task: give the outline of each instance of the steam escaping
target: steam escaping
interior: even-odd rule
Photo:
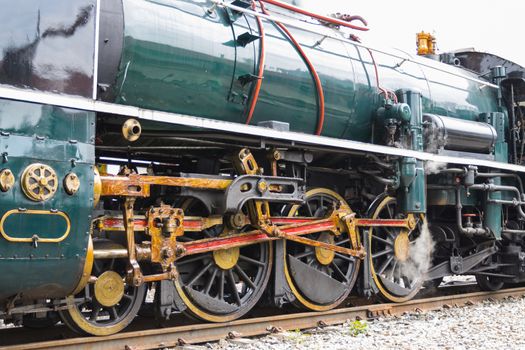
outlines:
[[[412,281],[420,279],[424,279],[426,273],[432,266],[434,248],[435,244],[433,240],[432,235],[428,227],[428,223],[426,219],[424,219],[420,229],[420,235],[410,247],[409,258],[402,266],[402,275],[406,276]]]
[[[432,161],[429,161],[425,162],[425,174],[428,175],[433,175],[438,173],[447,168],[447,163],[436,162]]]
[[[428,271],[432,265],[432,258],[434,250],[434,242],[430,231],[428,227],[428,223],[425,217],[421,227],[421,231],[420,236],[416,239],[415,244],[411,247],[410,254],[410,260],[414,261],[414,265],[421,276],[423,275]]]

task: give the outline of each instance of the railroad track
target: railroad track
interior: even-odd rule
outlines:
[[[125,332],[106,337],[81,337],[39,342],[28,342],[7,346],[0,346],[0,350],[45,349],[70,350],[89,350],[122,349],[138,350],[171,347],[183,344],[193,344],[214,341],[235,336],[249,337],[268,334],[277,330],[303,329],[340,324],[356,318],[369,319],[384,316],[400,315],[407,312],[438,310],[446,305],[453,306],[462,306],[471,305],[487,300],[498,300],[510,297],[518,297],[525,296],[525,288],[513,288],[492,292],[476,292],[463,294],[442,296],[412,300],[401,304],[377,304],[337,309],[325,312],[317,312],[299,313],[243,319],[227,323],[190,325]],[[10,330],[6,329],[0,332],[0,344],[4,338]]]

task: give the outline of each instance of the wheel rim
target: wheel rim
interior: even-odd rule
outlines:
[[[336,307],[345,300],[355,284],[359,269],[360,259],[327,250],[284,241],[284,270],[286,279],[290,288],[296,299],[294,303],[298,307],[316,311],[328,310]],[[335,192],[327,189],[320,188],[307,191],[305,198],[305,204],[293,206],[288,212],[288,216],[298,216],[322,218],[329,216],[335,207],[350,209],[344,199]],[[352,248],[349,237],[346,233],[336,237],[330,231],[304,236],[308,238],[334,244],[347,248]]]
[[[60,314],[65,324],[78,333],[101,336],[113,334],[122,330],[129,325],[136,315],[144,299],[146,289],[146,285],[135,287],[124,282],[124,278],[126,269],[126,261],[121,259],[112,259],[108,260],[99,260],[94,262],[93,271],[93,275],[100,278],[105,273],[107,277],[108,272],[121,277],[122,283],[122,289],[117,291],[121,297],[114,299],[106,298],[103,302],[106,306],[102,305],[97,299],[97,288],[96,284],[89,284],[77,295],[69,297],[68,300],[71,306],[68,310],[61,311]],[[73,303],[75,298],[82,298],[85,300],[77,304]]]
[[[481,290],[486,291],[496,291],[501,289],[506,284],[502,281],[493,276],[484,275],[480,274],[476,274],[475,276],[477,283]],[[488,257],[483,261],[481,265],[489,266],[493,264],[497,266],[501,264],[501,260],[497,254]],[[491,241],[486,243],[482,244],[478,247],[477,252],[492,246]],[[491,269],[484,271],[491,273],[502,273],[500,268],[496,267],[495,269]]]
[[[370,272],[381,298],[391,302],[403,302],[409,300],[415,296],[421,288],[424,274],[418,263],[414,261],[413,247],[419,235],[424,217],[419,215],[416,219],[416,228],[411,231],[405,229],[381,227],[371,227],[369,231],[369,249],[368,253],[370,265]],[[385,197],[374,210],[372,219],[398,219],[403,217],[397,213],[397,200],[392,197]]]
[[[260,298],[266,288],[272,267],[273,250],[270,242],[241,247],[190,256],[179,260],[176,264],[179,277],[175,284],[178,292],[187,307],[185,313],[192,317],[211,322],[227,322],[238,318],[250,311]],[[186,233],[183,237],[178,238],[182,241],[191,241],[206,238],[211,238],[226,234],[221,225],[199,232]],[[196,213],[198,205],[186,205],[185,213]],[[199,214],[204,214],[201,207]]]

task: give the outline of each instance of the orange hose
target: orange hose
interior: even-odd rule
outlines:
[[[279,27],[287,36],[303,59],[309,70],[315,83],[316,88],[318,95],[318,122],[316,131],[314,135],[321,135],[323,129],[325,116],[325,100],[324,93],[321,81],[319,76],[315,68],[300,45],[295,39],[289,30],[281,23],[276,21],[276,23]],[[265,0],[259,0],[261,7],[262,12],[266,15],[270,15],[261,1],[269,1]]]
[[[257,23],[260,36],[260,48],[258,70],[258,78],[253,93],[250,103],[246,120],[246,124],[250,124],[254,114],[254,111],[258,101],[261,89],[262,83],[265,67],[266,54],[265,49],[265,32],[263,24],[259,16],[255,16]],[[255,11],[255,3],[253,2],[252,7]]]

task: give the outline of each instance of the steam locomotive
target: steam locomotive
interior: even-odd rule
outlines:
[[[0,319],[29,327],[49,327],[61,321],[81,334],[106,335],[122,331],[139,313],[162,320],[182,313],[207,322],[225,322],[241,317],[258,305],[293,305],[318,312],[339,306],[352,292],[394,303],[409,300],[425,285],[438,284],[445,275],[474,274],[482,290],[497,290],[505,284],[522,283],[525,277],[523,159],[525,147],[523,111],[525,96],[524,68],[492,54],[468,51],[421,58],[402,51],[373,48],[359,42],[355,34],[368,28],[360,16],[321,16],[277,0],[30,0],[2,6],[0,40],[0,216]]]

